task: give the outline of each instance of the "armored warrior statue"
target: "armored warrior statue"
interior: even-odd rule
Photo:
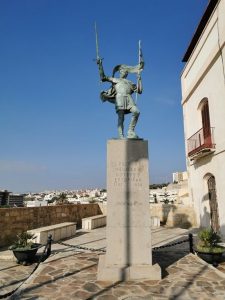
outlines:
[[[131,95],[135,92],[141,95],[142,91],[142,87],[141,74],[140,74],[144,67],[144,63],[143,59],[139,40],[139,62],[137,66],[117,65],[113,70],[112,78],[105,75],[103,67],[102,60],[99,56],[98,52],[98,48],[97,31],[96,32],[96,36],[97,62],[99,70],[100,78],[102,82],[109,82],[113,84],[110,89],[101,92],[100,97],[103,102],[108,101],[115,104],[115,108],[118,115],[118,134],[120,139],[124,139],[124,118],[125,114],[132,113],[132,116],[128,131],[127,138],[130,139],[137,139],[139,138],[135,132],[135,127],[137,123],[140,113],[138,108]],[[133,82],[126,79],[129,73],[137,73],[137,84],[134,84]],[[121,73],[119,78],[114,77],[116,72]]]

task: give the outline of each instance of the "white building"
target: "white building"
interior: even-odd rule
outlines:
[[[48,206],[48,201],[44,200],[34,200],[32,201],[27,201],[26,204],[27,207],[37,207],[44,206]]]
[[[174,184],[175,182],[178,183],[179,183],[188,179],[187,173],[186,171],[184,172],[174,172],[172,175]]]
[[[149,192],[149,202],[152,203],[156,203],[165,202],[165,201],[169,203],[173,203],[177,202],[178,198],[178,194],[177,190],[171,189],[167,189],[167,187],[165,187],[161,189],[160,188],[156,189],[151,189]]]
[[[182,91],[182,100],[184,123],[186,154],[187,167],[189,180],[189,193],[192,198],[193,204],[196,212],[198,224],[202,227],[208,227],[211,225],[214,230],[219,231],[225,236],[225,127],[225,21],[225,0],[211,0],[209,3],[185,54],[183,61],[186,63],[181,77]]]

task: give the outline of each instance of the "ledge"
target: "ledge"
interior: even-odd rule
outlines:
[[[197,160],[204,157],[214,153],[215,151],[215,149],[211,148],[206,148],[202,149],[195,153],[189,156],[188,154],[188,156],[190,160],[190,161]]]

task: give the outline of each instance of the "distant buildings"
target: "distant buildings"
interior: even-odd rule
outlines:
[[[30,193],[25,196],[25,206],[31,207],[38,206],[52,205],[65,204],[84,204],[96,202],[102,202],[106,200],[107,194],[106,190],[98,189],[86,189],[84,190],[74,190],[52,191],[47,191],[39,193]]]
[[[7,190],[3,190],[1,191],[0,189],[0,204],[1,206],[8,205],[9,193]]]
[[[173,178],[173,183],[179,183],[188,179],[187,173],[186,171],[184,172],[176,172],[172,174]]]
[[[32,201],[27,201],[26,204],[27,207],[34,207],[47,206],[48,204],[48,202],[44,200],[34,200]]]
[[[186,52],[183,60],[186,64],[183,71],[181,79],[182,89],[182,99],[187,167],[189,178],[190,195],[196,212],[198,225],[205,227],[211,226],[216,232],[220,231],[225,237],[225,200],[224,202],[225,182],[225,0],[211,0],[208,4],[207,8],[201,20]]]
[[[24,195],[22,194],[13,194],[10,192],[6,190],[2,191],[0,191],[0,204],[1,206],[22,207],[24,206]]]
[[[163,188],[161,189],[156,189],[150,190],[149,197],[149,202],[152,203],[176,203],[178,199],[178,194],[177,190],[171,189]]]
[[[24,195],[22,194],[10,194],[9,196],[8,205],[10,206],[23,207],[24,205]]]

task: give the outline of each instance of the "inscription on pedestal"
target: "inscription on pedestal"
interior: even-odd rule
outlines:
[[[113,175],[111,179],[112,181],[112,185],[116,188],[122,189],[126,189],[129,184],[129,188],[140,189],[143,187],[142,176],[141,176],[144,171],[145,171],[145,167],[143,163],[139,162],[126,163],[118,161],[117,162],[111,161],[110,166],[111,166],[111,170]]]

